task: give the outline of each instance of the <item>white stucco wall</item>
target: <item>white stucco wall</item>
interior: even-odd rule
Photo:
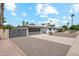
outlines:
[[[4,39],[9,38],[9,29],[5,29],[5,31],[2,29],[0,29],[0,37]]]

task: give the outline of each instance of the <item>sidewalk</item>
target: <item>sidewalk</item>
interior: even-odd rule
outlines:
[[[78,35],[72,46],[67,54],[67,56],[79,56],[79,35]]]
[[[23,52],[16,46],[15,45],[10,39],[6,39],[4,40],[0,40],[0,56],[24,56]]]

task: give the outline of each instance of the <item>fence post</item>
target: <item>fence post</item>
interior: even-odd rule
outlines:
[[[9,29],[5,29],[5,38],[9,38]]]
[[[42,28],[40,28],[40,32],[42,35]]]
[[[29,34],[28,35],[29,29],[27,27],[26,32],[27,37]]]

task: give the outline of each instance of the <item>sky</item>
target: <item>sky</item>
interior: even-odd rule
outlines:
[[[53,25],[54,24],[55,24],[57,28],[58,27],[64,25],[66,25],[68,21],[69,22],[71,26],[71,14],[74,13],[75,14],[74,19],[74,24],[79,24],[79,4],[77,3],[9,3],[11,4],[5,3],[4,12],[4,16],[6,19],[6,23],[4,24],[10,24],[14,26],[21,25],[22,25],[22,21],[25,21],[30,23],[34,23],[38,25],[44,23],[49,23],[51,20]]]

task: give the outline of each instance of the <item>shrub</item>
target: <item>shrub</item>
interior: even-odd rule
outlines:
[[[68,26],[65,25],[61,27],[64,28],[66,30],[68,30]]]
[[[10,25],[3,25],[3,29],[7,29],[16,28],[14,26]]]
[[[72,25],[71,27],[70,25],[70,30],[79,30],[79,25]]]

